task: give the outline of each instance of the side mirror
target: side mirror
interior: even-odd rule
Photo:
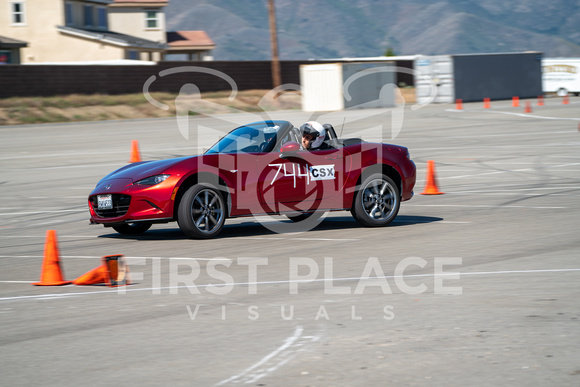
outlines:
[[[297,142],[291,141],[287,142],[281,146],[280,150],[281,154],[280,153],[280,158],[285,159],[291,157],[296,156],[296,152],[300,151],[300,146]]]

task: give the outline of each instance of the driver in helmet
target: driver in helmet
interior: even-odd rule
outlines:
[[[305,123],[300,127],[300,131],[302,136],[301,142],[304,149],[312,151],[317,150],[332,149],[324,141],[326,133],[326,129],[319,123],[315,121],[310,121]]]

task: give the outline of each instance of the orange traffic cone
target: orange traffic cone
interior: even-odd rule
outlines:
[[[562,103],[565,104],[569,104],[569,97],[570,96],[566,95],[564,97],[563,95]]]
[[[530,113],[532,112],[531,105],[529,101],[526,101],[525,106],[524,113]]]
[[[482,107],[486,108],[490,108],[491,107],[490,102],[490,98],[484,98],[484,106]]]
[[[44,250],[44,256],[41,274],[40,282],[32,283],[33,285],[42,286],[56,286],[70,284],[72,281],[65,281],[60,265],[59,256],[59,252],[57,244],[56,234],[56,230],[48,230]]]
[[[540,106],[544,106],[544,99],[543,95],[539,95],[541,96],[538,96],[538,100],[537,105]]]
[[[139,149],[138,141],[137,140],[133,140],[132,143],[130,163],[140,162],[141,160]]]
[[[427,173],[425,189],[421,194],[426,195],[435,195],[442,194],[445,192],[440,192],[437,185],[437,181],[435,171],[435,165],[433,160],[429,160],[427,163]]]
[[[456,110],[461,110],[463,109],[462,104],[462,99],[456,99]]]
[[[105,284],[110,287],[122,286],[130,284],[128,273],[128,267],[125,262],[123,255],[110,255],[102,258],[103,263],[99,266],[82,275],[73,281],[73,284],[78,285],[90,285]]]
[[[519,96],[515,96],[513,97],[512,98],[512,107],[519,107]]]
[[[130,285],[131,283],[129,275],[129,268],[123,255],[110,255],[102,258],[103,264],[107,267],[108,273],[108,279],[106,282],[107,286],[114,287],[119,286]]]
[[[106,281],[108,273],[106,266],[102,265],[96,268],[95,268],[75,279],[72,283],[76,285],[87,285],[104,284]]]

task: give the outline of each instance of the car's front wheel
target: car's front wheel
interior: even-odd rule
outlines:
[[[184,195],[179,205],[178,212],[178,223],[180,228],[188,237],[198,239],[206,239],[215,237],[222,231],[226,216],[226,206],[222,195],[220,191],[212,185],[203,183],[195,185],[189,188]]]
[[[366,227],[375,227],[389,225],[397,215],[400,205],[400,196],[398,188],[391,178],[381,173],[375,173],[363,179],[360,189],[357,192],[351,212],[354,218],[362,225]]]
[[[150,228],[152,224],[147,222],[140,222],[136,223],[130,223],[112,226],[113,229],[119,233],[125,235],[137,235],[141,234],[145,232]]]

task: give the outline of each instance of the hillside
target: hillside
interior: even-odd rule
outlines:
[[[542,1],[538,0],[488,0],[483,2],[474,0],[437,1],[419,0],[398,1],[394,0],[315,0],[311,1],[275,0],[279,35],[280,57],[285,60],[353,56],[380,56],[391,46],[398,55],[424,54],[429,55],[471,53],[527,51],[542,51],[547,56],[580,56],[580,2],[565,0]],[[269,28],[266,0],[233,1],[229,0],[171,0],[166,10],[168,30],[206,30],[217,44],[214,54],[215,60],[266,60],[270,58]]]

